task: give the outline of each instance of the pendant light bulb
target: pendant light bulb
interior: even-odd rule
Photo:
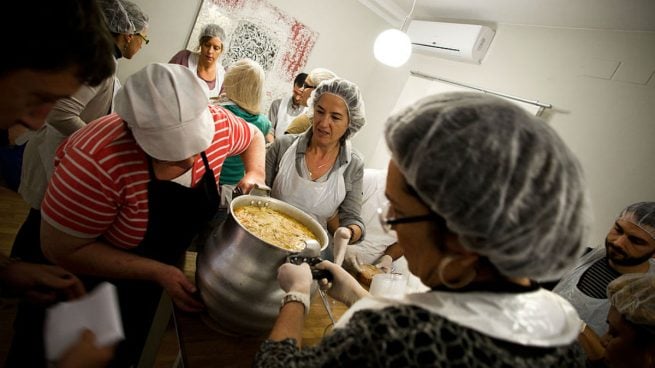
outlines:
[[[407,62],[411,54],[412,48],[409,36],[404,32],[397,29],[388,29],[379,34],[374,43],[374,55],[377,60],[386,65],[393,67],[399,67]]]

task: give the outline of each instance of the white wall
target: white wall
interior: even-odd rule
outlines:
[[[530,99],[553,104],[555,109],[547,119],[578,156],[586,173],[595,213],[595,223],[590,236],[590,244],[601,244],[614,218],[623,207],[635,201],[655,200],[655,168],[651,161],[655,156],[655,75],[655,32],[625,32],[500,25],[487,57],[480,66],[414,54],[407,68]],[[381,115],[385,115],[395,105],[391,104]],[[372,135],[381,135],[381,127],[376,131]]]
[[[340,76],[359,84],[365,96],[374,93],[365,89],[375,64],[372,52],[372,44],[379,31],[386,28],[385,22],[356,1],[349,0],[317,1],[279,0],[268,0],[273,4],[320,34],[308,60],[305,71],[318,67],[325,67],[332,70]],[[166,62],[178,51],[185,47],[201,2],[197,0],[178,1],[174,0],[133,0],[150,18],[149,37],[152,41],[146,46],[131,60],[119,60],[119,78],[123,81],[131,74],[151,62]]]
[[[655,69],[655,32],[620,32],[507,25],[499,25],[487,57],[480,66],[414,54],[406,66],[396,70],[376,63],[372,56],[372,44],[378,32],[389,26],[358,2],[350,0],[319,1],[269,0],[275,5],[292,15],[320,34],[306,68],[326,67],[360,85],[366,103],[368,123],[354,139],[355,146],[371,160],[382,132],[385,119],[394,107],[411,69],[506,93],[553,104],[555,108],[548,120],[579,157],[586,172],[595,212],[596,221],[591,236],[592,244],[600,244],[616,214],[628,203],[643,200],[655,200],[655,170],[651,161],[655,156]],[[133,60],[121,60],[118,74],[122,80],[149,62],[165,62],[176,52],[185,46],[201,1],[134,0],[151,17],[150,42]]]

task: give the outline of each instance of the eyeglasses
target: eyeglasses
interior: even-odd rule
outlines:
[[[317,87],[315,86],[310,85],[305,82],[303,82],[302,88],[304,89],[308,88],[312,88],[313,89]]]
[[[150,44],[149,43],[149,39],[147,39],[147,37],[140,33],[136,33],[136,35],[140,36],[142,38],[146,45]]]
[[[432,212],[424,215],[401,217],[390,217],[389,215],[391,211],[391,204],[387,201],[382,208],[377,208],[378,216],[381,226],[386,233],[391,231],[393,225],[407,223],[412,223],[435,220],[441,218]]]

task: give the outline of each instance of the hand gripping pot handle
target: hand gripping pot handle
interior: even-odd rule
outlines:
[[[305,248],[299,253],[290,254],[287,258],[287,262],[298,265],[302,263],[308,263],[310,267],[313,279],[317,280],[326,279],[330,282],[333,281],[333,275],[327,270],[321,270],[316,268],[315,265],[323,261],[320,257],[320,244],[316,241],[312,239],[307,239],[305,242]]]
[[[271,189],[271,188],[263,184],[259,184],[255,183],[253,187],[248,194],[256,196],[266,197],[270,197]],[[239,196],[244,194],[242,189],[239,186],[235,187],[232,193],[232,198]]]

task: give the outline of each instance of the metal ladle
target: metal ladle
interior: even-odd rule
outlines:
[[[315,240],[311,239],[307,239],[305,242],[305,247],[301,253],[303,256],[312,257],[320,257],[320,244]],[[322,303],[333,325],[336,323],[335,319],[328,300],[327,295],[320,287],[318,284],[318,291],[322,301]]]

